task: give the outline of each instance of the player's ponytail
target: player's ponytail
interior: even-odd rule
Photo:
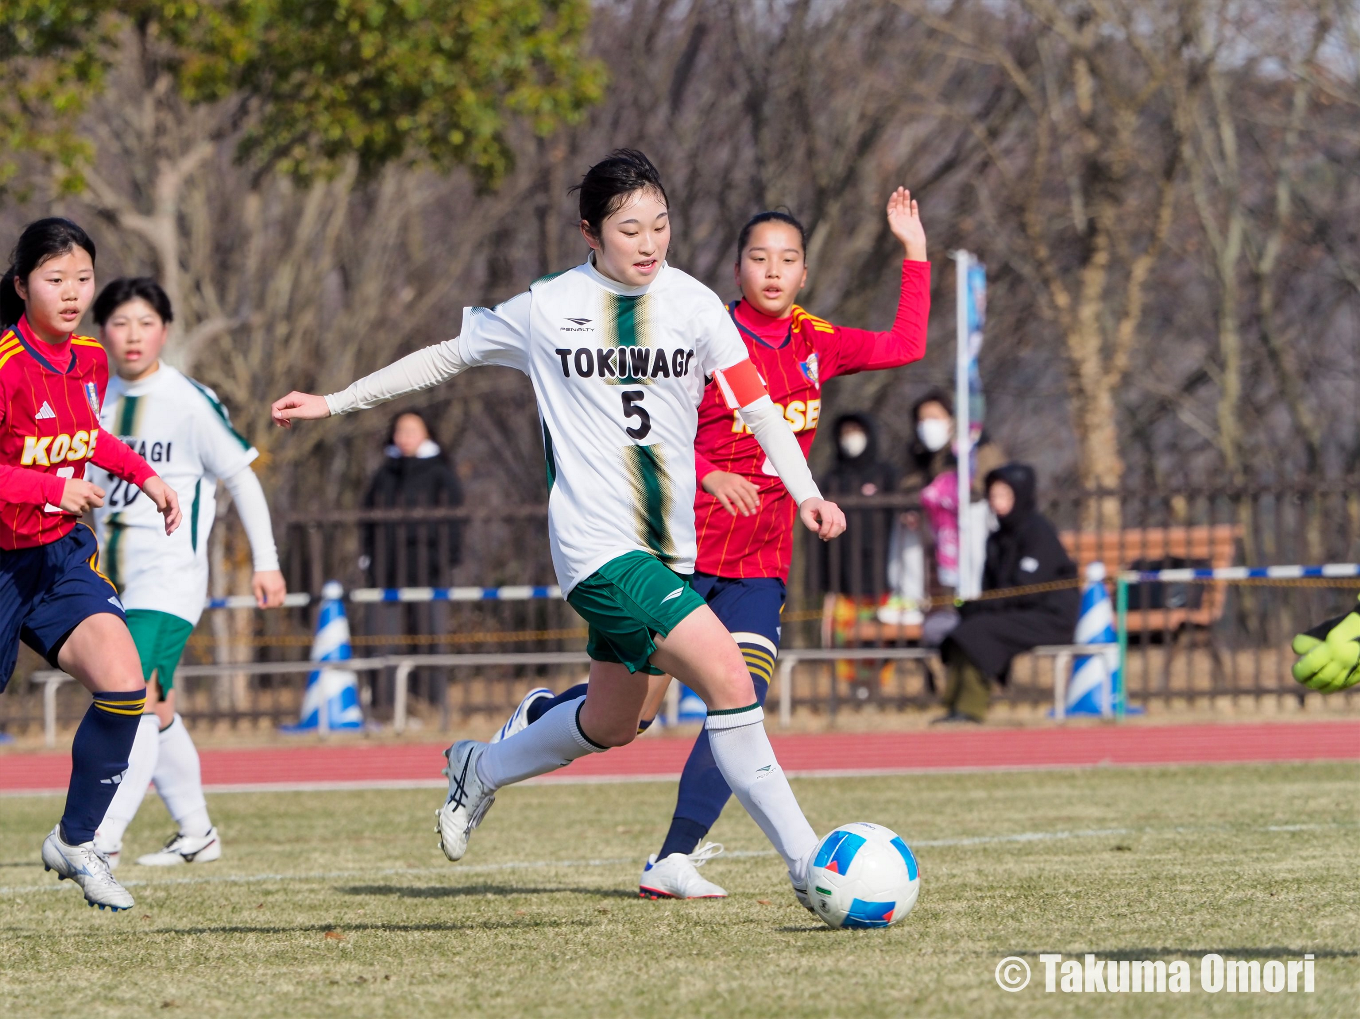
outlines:
[[[604,220],[623,206],[630,195],[640,191],[654,191],[668,206],[668,201],[658,170],[645,154],[636,150],[623,148],[615,150],[607,157],[589,168],[579,184],[569,189],[569,193],[578,193],[580,219],[586,223],[595,237],[600,238]]]
[[[30,223],[23,231],[11,255],[10,264],[0,282],[0,328],[7,328],[16,324],[25,312],[25,303],[15,288],[16,281],[22,280],[26,283],[30,275],[49,259],[66,254],[78,247],[86,251],[94,263],[96,256],[95,245],[89,236],[80,226],[65,218],[49,217]]]

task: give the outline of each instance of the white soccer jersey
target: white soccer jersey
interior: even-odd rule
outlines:
[[[95,511],[101,546],[101,567],[118,588],[125,608],[163,611],[196,624],[204,608],[208,587],[207,539],[215,518],[217,481],[232,477],[251,464],[259,453],[232,428],[226,411],[212,391],[164,363],[155,373],[141,380],[130,383],[116,376],[110,379],[100,418],[101,428],[119,437],[142,456],[179,497],[184,520],[173,535],[164,535],[164,518],[141,490],[92,466],[86,477],[106,490],[105,505]]]
[[[719,296],[685,273],[665,264],[647,287],[630,288],[609,280],[588,263],[532,284],[530,290],[492,309],[465,308],[458,352],[469,365],[492,364],[517,368],[531,377],[543,430],[549,494],[549,533],[554,568],[564,594],[613,558],[635,550],[649,551],[679,573],[692,574],[697,551],[693,506],[696,486],[693,449],[705,377],[746,360],[749,354]]]

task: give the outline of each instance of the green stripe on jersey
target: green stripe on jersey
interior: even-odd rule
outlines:
[[[645,348],[649,346],[650,334],[650,294],[633,297],[604,293],[604,340],[607,345],[623,348]],[[610,384],[651,384],[646,365],[639,362],[637,375],[631,374],[633,358],[626,359],[621,352],[619,356],[618,380],[610,380]],[[639,354],[649,354],[644,350],[639,350]]]
[[[115,513],[107,522],[108,539],[103,550],[100,563],[106,575],[120,595],[123,590],[123,582],[121,576],[121,538],[126,525],[117,520]]]
[[[559,271],[546,274],[532,281],[530,285],[531,288],[536,285],[548,282],[572,270],[569,269]]]
[[[207,401],[228,431],[240,444],[243,450],[248,450],[252,448],[250,442],[234,429],[230,421],[229,415],[225,407],[218,401],[213,393],[201,384],[186,375],[186,379]]]
[[[117,436],[131,436],[135,435],[137,413],[140,397],[125,395],[119,400],[117,416]]]
[[[625,473],[629,480],[633,495],[636,533],[640,542],[663,562],[669,565],[679,559],[669,530],[668,517],[673,505],[673,483],[665,465],[664,450],[660,443],[646,446],[626,446],[622,452]]]
[[[197,546],[199,515],[201,500],[201,477],[196,483],[192,502],[191,511],[190,533],[192,550],[196,552]]]
[[[541,422],[544,442],[545,463],[548,489],[550,495],[555,484],[557,473],[555,454],[552,437],[545,422]]]

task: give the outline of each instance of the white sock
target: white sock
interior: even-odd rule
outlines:
[[[802,812],[775,755],[763,725],[763,711],[757,703],[748,708],[708,715],[705,723],[715,762],[739,801],[758,825],[784,860],[794,883],[806,888],[808,858],[818,839]]]
[[[120,849],[125,832],[139,809],[152,779],[158,761],[159,743],[157,739],[158,719],[154,714],[142,714],[129,756],[129,765],[120,782],[96,834],[96,846],[104,852]]]
[[[160,755],[154,774],[154,781],[168,811],[179,827],[180,833],[193,836],[207,836],[211,826],[202,787],[200,762],[198,753],[180,715],[176,713],[170,725],[159,732]]]
[[[477,761],[477,774],[482,783],[492,790],[564,767],[572,761],[587,754],[602,752],[607,748],[593,743],[580,731],[577,714],[585,702],[583,697],[555,706],[522,731],[500,742],[489,745]]]

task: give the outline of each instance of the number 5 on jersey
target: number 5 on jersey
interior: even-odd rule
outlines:
[[[639,441],[645,438],[651,431],[651,417],[647,410],[640,405],[646,393],[642,390],[628,390],[621,393],[623,412],[625,419],[638,418],[638,425],[626,428],[627,434],[634,439]]]

